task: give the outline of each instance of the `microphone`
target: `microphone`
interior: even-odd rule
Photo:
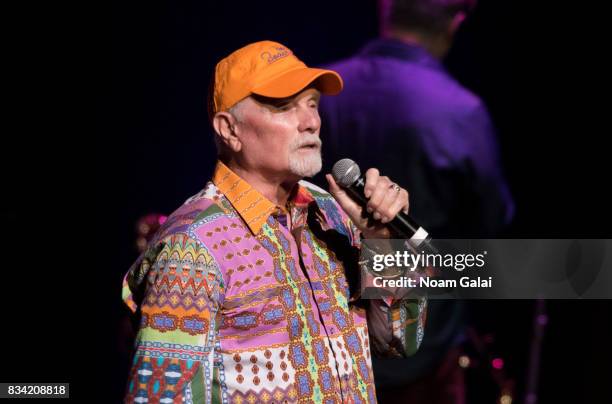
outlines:
[[[367,205],[367,199],[364,193],[365,179],[362,177],[359,166],[350,159],[346,158],[340,160],[335,163],[332,169],[332,175],[337,184],[341,186],[352,198],[363,206]],[[433,250],[435,250],[431,244],[431,237],[427,231],[406,214],[403,212],[399,212],[394,219],[387,223],[392,232],[400,238],[409,239],[410,243],[413,247],[428,247]]]

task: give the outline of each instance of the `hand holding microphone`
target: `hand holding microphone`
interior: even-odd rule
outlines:
[[[365,238],[404,238],[413,240],[416,247],[422,244],[429,244],[430,238],[428,233],[412,219],[408,215],[408,192],[393,182],[387,176],[380,176],[378,170],[373,168],[367,170],[364,179],[357,164],[349,159],[342,159],[335,164],[332,170],[332,174],[327,174],[326,178],[329,184],[329,191],[359,229]],[[363,214],[365,208],[369,215]]]

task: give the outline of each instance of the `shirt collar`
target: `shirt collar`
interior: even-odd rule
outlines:
[[[249,184],[235,173],[222,162],[218,160],[212,180],[213,183],[225,196],[245,222],[253,234],[258,234],[264,224],[270,215],[282,212],[286,212],[285,208],[276,205],[265,197]],[[310,203],[315,201],[313,197],[307,189],[297,183],[289,199],[289,207],[303,208],[307,207]]]

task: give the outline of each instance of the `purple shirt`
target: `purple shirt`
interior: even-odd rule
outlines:
[[[323,97],[321,107],[324,162],[328,168],[340,158],[349,157],[356,161],[364,171],[370,167],[375,167],[411,192],[410,205],[411,216],[437,238],[467,237],[492,237],[511,221],[514,205],[506,182],[502,174],[497,142],[493,126],[486,108],[479,98],[462,86],[445,71],[444,67],[423,48],[388,39],[378,39],[370,42],[355,56],[328,66],[343,77],[346,88],[336,97]]]

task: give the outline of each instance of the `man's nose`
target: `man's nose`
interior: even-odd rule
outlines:
[[[300,133],[304,132],[317,133],[321,125],[320,117],[317,108],[307,106],[299,108],[299,125],[298,129]]]

